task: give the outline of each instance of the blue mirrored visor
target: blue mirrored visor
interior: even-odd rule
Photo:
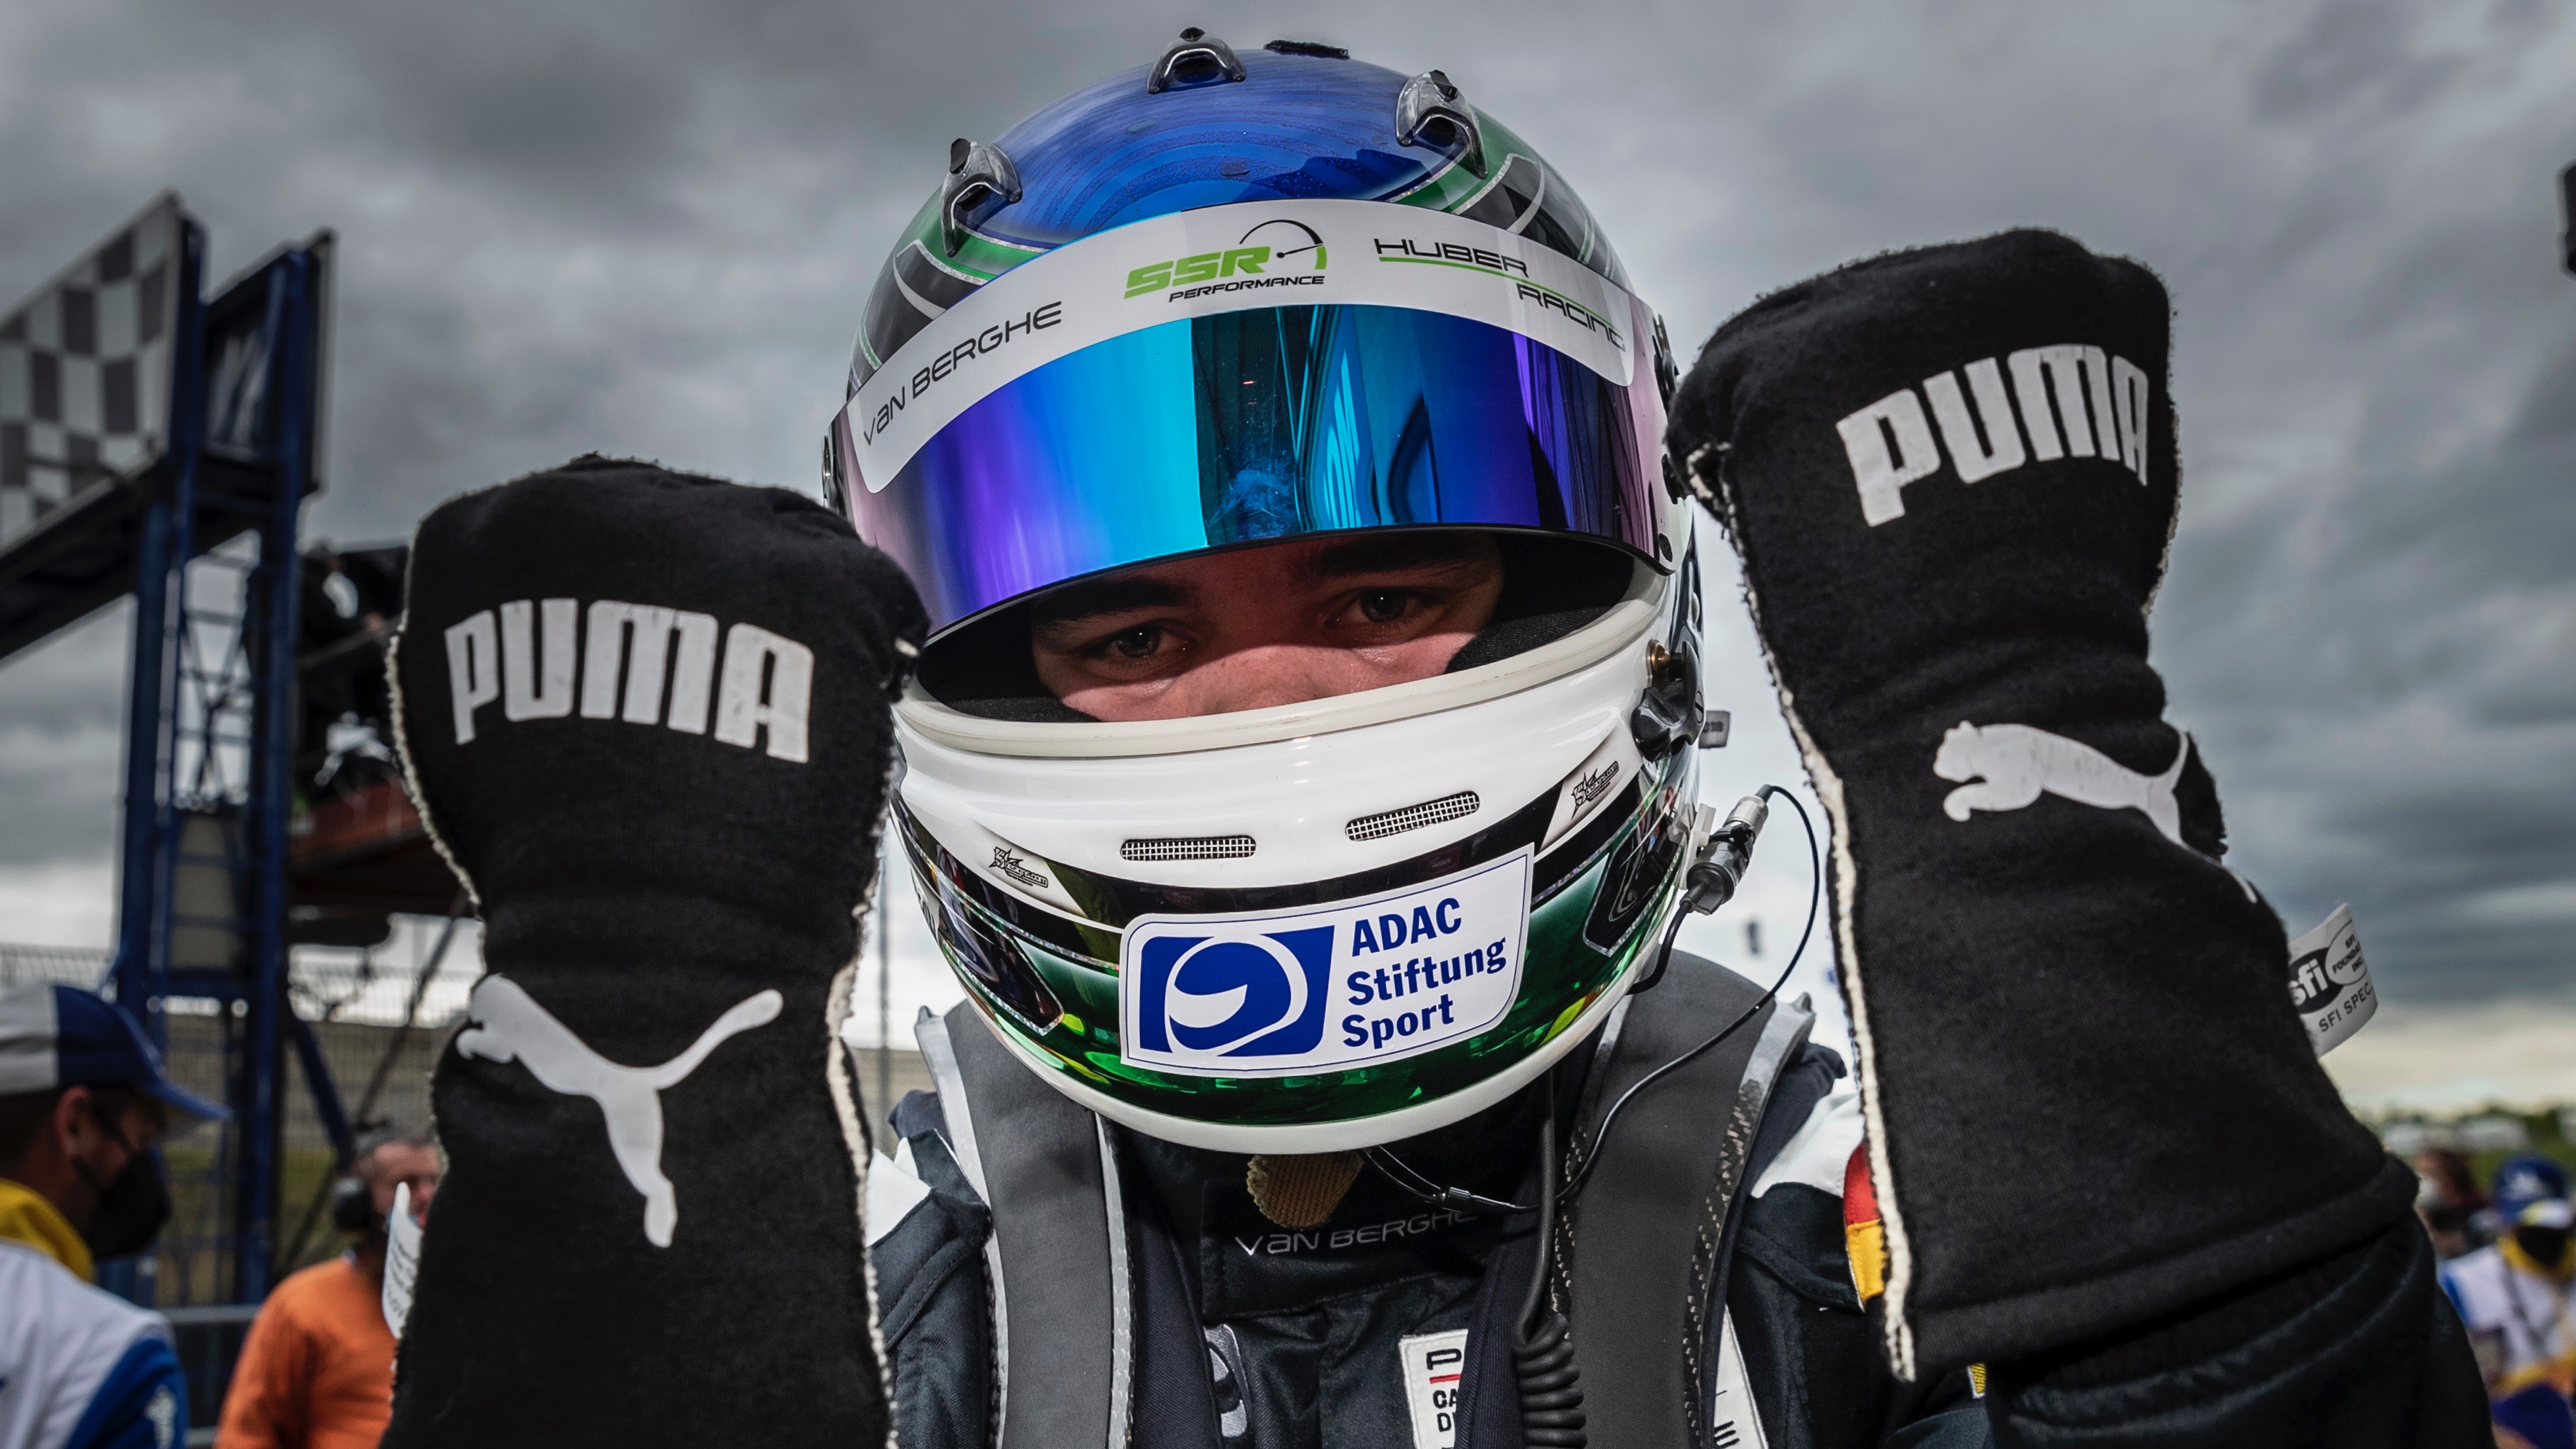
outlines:
[[[1657,531],[1662,485],[1655,464],[1665,417],[1650,365],[1625,387],[1549,346],[1487,322],[1408,308],[1342,304],[1255,309],[1175,321],[1109,338],[1017,377],[957,415],[880,487],[847,473],[854,453],[847,410],[835,422],[827,478],[864,540],[889,554],[916,582],[938,633],[1023,595],[1083,576],[1196,551],[1343,530],[1396,526],[1487,526],[1595,536],[1664,567]]]

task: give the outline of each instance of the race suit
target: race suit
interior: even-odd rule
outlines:
[[[1843,1181],[1862,1134],[1857,1097],[1838,1053],[1804,1044],[1780,1071],[1724,1235],[1723,1315],[1706,1347],[1714,1363],[1694,1438],[1717,1449],[1906,1446],[2293,1443],[2327,1411],[2379,1425],[2378,1445],[2475,1444],[2487,1431],[2459,1322],[2437,1287],[2431,1249],[2411,1216],[2363,1242],[2322,1245],[2310,1264],[2193,1310],[2029,1362],[1956,1369],[1904,1383],[1888,1370],[1877,1316],[1855,1284],[1875,1279],[1846,1225]],[[1532,1215],[1498,1219],[1427,1207],[1370,1170],[1320,1228],[1293,1232],[1263,1218],[1245,1188],[1247,1157],[1183,1148],[1112,1126],[1119,1185],[1131,1211],[1138,1346],[1131,1442],[1156,1449],[1319,1449],[1326,1445],[1519,1445],[1515,1387],[1507,1371],[1432,1383],[1421,1345],[1457,1348],[1496,1330],[1495,1303],[1516,1307],[1529,1274]],[[991,1442],[999,1371],[986,1278],[992,1217],[958,1165],[940,1096],[914,1092],[891,1115],[899,1148],[872,1172],[869,1231],[900,1442],[915,1449],[969,1449]],[[1540,1093],[1536,1085],[1498,1108],[1392,1149],[1425,1177],[1507,1200],[1533,1189]],[[1994,1223],[2002,1234],[2045,1233],[2046,1223]],[[1558,1070],[1579,1080],[1588,1048]],[[1195,1353],[1151,1351],[1157,1338]]]

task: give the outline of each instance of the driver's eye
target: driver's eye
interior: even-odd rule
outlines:
[[[1147,659],[1156,653],[1162,641],[1162,631],[1158,626],[1144,625],[1113,636],[1108,642],[1109,649],[1122,657],[1133,660]]]
[[[1357,603],[1364,618],[1371,623],[1383,624],[1394,622],[1403,616],[1408,600],[1403,592],[1382,590],[1362,594]]]

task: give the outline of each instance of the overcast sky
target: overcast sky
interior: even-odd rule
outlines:
[[[2154,654],[2222,787],[2238,864],[2301,928],[2349,898],[2389,1008],[2334,1064],[2354,1092],[2394,1100],[2576,1092],[2576,293],[2559,266],[2554,174],[2576,151],[2576,8],[2539,3],[1927,4],[1899,7],[1604,3],[1453,7],[939,3],[340,4],[19,0],[0,11],[0,301],[32,288],[167,185],[208,225],[215,276],[322,226],[341,237],[327,494],[307,512],[307,532],[349,542],[396,537],[442,496],[600,448],[752,481],[808,486],[874,267],[962,134],[987,139],[1048,99],[1151,56],[1185,22],[1251,47],[1275,36],[1332,41],[1406,73],[1438,66],[1547,153],[1585,194],[1684,352],[1756,295],[1862,254],[2038,223],[2156,267],[2174,292],[2186,503]],[[0,667],[0,940],[105,942],[125,624],[113,613]],[[1794,768],[1748,648],[1728,675],[1747,739],[1721,792]],[[1804,884],[1785,878],[1756,904],[1794,923]]]

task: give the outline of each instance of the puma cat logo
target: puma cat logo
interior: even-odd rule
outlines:
[[[469,1027],[454,1039],[459,1053],[499,1063],[520,1062],[551,1092],[590,1097],[603,1111],[611,1150],[629,1180],[645,1198],[644,1234],[655,1247],[669,1247],[678,1217],[674,1187],[660,1169],[664,1124],[659,1094],[686,1079],[726,1038],[776,1019],[784,999],[774,988],[758,992],[725,1011],[687,1050],[658,1067],[628,1067],[605,1060],[512,981],[495,974],[478,983],[469,998]]]
[[[1975,725],[1964,721],[1944,735],[1932,769],[1939,778],[1966,783],[1946,796],[1943,811],[1955,821],[1967,821],[1975,810],[2006,811],[2028,807],[2044,792],[2105,809],[2134,808],[2144,813],[2170,842],[2183,845],[2174,788],[2192,749],[2189,735],[2183,732],[2175,763],[2159,776],[2150,777],[2130,770],[2088,745],[2021,724]]]

